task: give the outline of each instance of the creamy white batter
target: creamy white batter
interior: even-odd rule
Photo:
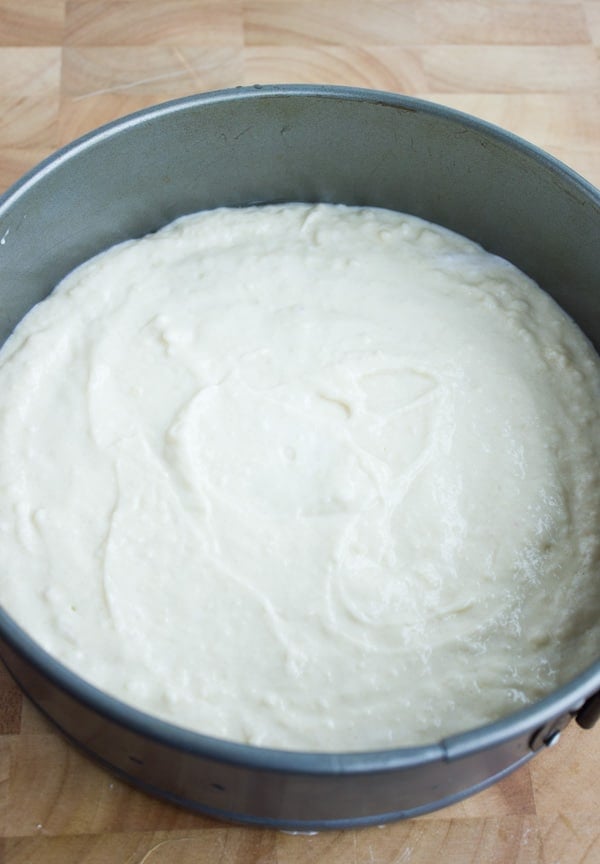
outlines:
[[[598,358],[573,323],[525,275],[465,239],[412,217],[380,210],[298,205],[207,212],[180,220],[153,236],[121,245],[79,268],[25,318],[0,354],[0,598],[6,609],[54,655],[93,683],[139,708],[203,732],[254,744],[309,750],[357,750],[427,742],[501,716],[555,688],[599,655],[600,371]]]

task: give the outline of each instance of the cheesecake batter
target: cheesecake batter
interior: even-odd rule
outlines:
[[[552,300],[514,267],[460,236],[410,216],[375,209],[295,204],[202,213],[179,220],[154,235],[120,245],[78,268],[22,321],[0,354],[0,600],[8,612],[52,654],[92,683],[138,708],[201,732],[252,744],[304,750],[362,750],[423,743],[496,719],[555,689],[600,655],[600,507],[600,361],[581,333]]]

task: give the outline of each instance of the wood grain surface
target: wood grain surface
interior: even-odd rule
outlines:
[[[200,91],[247,83],[284,82],[337,83],[386,89],[416,95],[473,113],[508,128],[556,155],[596,185],[600,185],[600,0],[310,0],[0,0],[0,190],[58,146],[106,121],[160,101]],[[572,725],[556,746],[498,785],[458,805],[423,818],[380,828],[302,836],[226,825],[162,803],[126,786],[76,751],[35,711],[0,667],[0,862],[11,864],[217,864],[489,864],[600,864],[600,730],[584,732]]]

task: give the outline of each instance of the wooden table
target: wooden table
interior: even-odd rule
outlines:
[[[471,112],[513,130],[559,157],[600,186],[600,0],[249,0],[0,0],[0,187],[4,188],[53,149],[105,121],[154,103],[190,93],[245,83],[282,82],[338,83],[386,89],[417,95]],[[167,805],[131,789],[82,756],[51,728],[0,670],[0,860],[9,864],[217,864],[319,864],[464,864],[600,864],[600,730],[585,733],[571,725],[560,744],[500,784],[463,803],[430,816],[390,826],[307,837],[225,825]]]

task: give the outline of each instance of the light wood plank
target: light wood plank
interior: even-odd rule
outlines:
[[[596,92],[600,86],[600,61],[594,46],[523,46],[519,52],[519,60],[515,62],[514,47],[503,45],[482,46],[424,45],[407,47],[322,45],[318,46],[248,46],[244,50],[244,82],[249,83],[319,83],[342,84],[392,90],[406,93],[425,92],[531,93]]]
[[[553,145],[551,149],[553,155],[562,162],[581,176],[585,180],[589,183],[600,189],[600,149],[586,146],[578,147],[562,147],[558,145]]]
[[[159,95],[166,98],[196,91],[203,91],[238,84],[242,78],[242,58],[239,50],[229,47],[203,48],[184,46],[162,45],[158,46],[94,47],[68,47],[63,50],[62,99],[77,100],[118,92]]]
[[[59,48],[33,48],[9,47],[0,51],[0,134],[3,148],[19,147],[32,148],[52,146],[55,142],[56,126],[59,105],[61,52]]]
[[[589,36],[596,47],[600,46],[600,1],[592,2],[589,1],[584,3],[584,8]]]
[[[243,0],[245,41],[250,45],[281,44],[367,44],[400,45],[440,42],[447,44],[585,44],[589,38],[581,4],[553,4],[551,15],[545,3],[499,2],[495,0],[454,0],[392,0],[385,2],[370,0],[328,0],[318,3],[302,0],[281,5],[270,0]]]
[[[598,810],[593,815],[586,811],[578,812],[570,808],[568,812],[560,811],[556,813],[542,809],[538,820],[540,833],[542,838],[542,847],[545,853],[545,864],[597,864],[600,860],[600,829],[598,823]]]
[[[143,0],[67,0],[65,31],[65,45],[96,45],[103,46],[169,44],[217,46],[228,45],[242,45],[242,25],[239,4],[240,0],[229,0],[225,3],[214,0]]]
[[[104,864],[108,861],[135,862],[141,864],[214,864],[221,861],[231,864],[362,864],[389,862],[395,864],[429,864],[440,859],[446,864],[498,864],[505,861],[514,864],[543,864],[540,838],[532,818],[507,817],[503,819],[492,819],[454,822],[441,819],[438,823],[426,823],[416,820],[386,827],[342,832],[327,832],[314,836],[292,836],[279,832],[240,827],[214,828],[206,831],[134,833],[58,838],[41,836],[15,839],[6,846],[12,864]]]
[[[573,722],[562,734],[560,742],[556,747],[549,748],[531,763],[531,775],[536,807],[539,811],[569,812],[573,810],[572,805],[574,800],[579,799],[577,812],[587,814],[595,825],[596,831],[600,836],[600,786],[597,781],[597,767],[592,760],[586,759],[586,754],[597,749],[600,729],[590,731],[581,729]],[[568,764],[568,771],[561,773],[561,768]],[[560,773],[560,782],[556,782],[557,773]]]
[[[0,0],[0,46],[27,46],[60,45],[62,41],[63,33],[66,0],[37,0],[33,3],[28,3],[21,0]]]

